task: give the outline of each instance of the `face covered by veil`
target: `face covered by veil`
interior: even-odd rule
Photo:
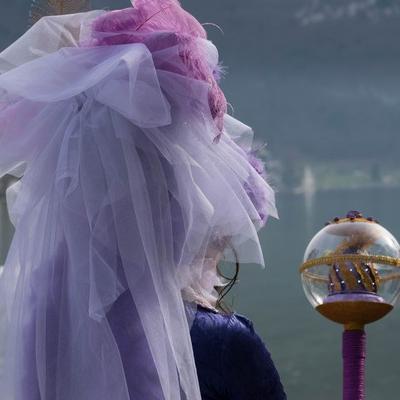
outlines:
[[[226,114],[226,100],[218,84],[218,52],[199,23],[174,0],[137,0],[131,8],[115,11],[97,11],[43,18],[0,55],[0,173],[23,176],[7,193],[10,215],[16,229],[0,281],[0,303],[2,319],[0,330],[1,365],[0,392],[3,400],[201,400],[190,336],[190,322],[185,312],[182,289],[195,286],[204,277],[210,248],[223,250],[225,261],[265,265],[257,232],[265,223],[268,216],[276,216],[273,192],[266,181],[262,163],[252,152],[253,135],[251,129]],[[132,296],[133,304],[124,317],[133,323],[131,357],[127,362],[108,313],[126,291]],[[127,382],[128,369],[135,371],[134,382]]]

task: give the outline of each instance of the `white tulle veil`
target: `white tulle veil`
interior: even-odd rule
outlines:
[[[163,63],[180,63],[176,46],[154,50],[142,43],[95,46],[81,45],[88,37],[93,21],[107,11],[92,12],[43,18],[15,43],[0,54],[0,176],[14,174],[23,178],[8,190],[9,211],[16,230],[0,281],[0,304],[3,317],[0,339],[2,363],[0,390],[2,400],[201,400],[190,338],[190,322],[187,318],[181,291],[200,282],[207,270],[207,251],[210,245],[228,240],[231,246],[225,246],[224,259],[232,262],[265,264],[257,233],[264,223],[246,185],[250,181],[265,195],[264,213],[276,217],[273,191],[265,180],[252,166],[247,156],[254,138],[251,129],[226,114],[220,142],[214,143],[216,125],[209,106],[209,84],[162,68]],[[112,329],[109,313],[115,303],[126,290],[131,293],[134,305],[126,317],[134,322],[135,351],[131,365],[138,371],[134,389],[128,387],[125,363]],[[198,39],[211,63],[218,63],[216,47],[204,39]]]

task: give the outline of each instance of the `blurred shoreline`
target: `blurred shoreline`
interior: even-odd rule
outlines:
[[[277,192],[283,193],[304,194],[311,195],[316,192],[321,192],[343,190],[384,189],[400,188],[400,168],[388,165],[371,162],[365,162],[361,161],[351,162],[347,160],[341,161],[328,161],[309,163],[290,161],[271,160],[267,164],[271,184]]]

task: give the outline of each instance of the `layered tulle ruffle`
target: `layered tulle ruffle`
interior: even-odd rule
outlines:
[[[252,131],[226,114],[224,132],[219,143],[214,143],[216,124],[210,110],[208,84],[162,68],[163,63],[176,63],[176,69],[183,68],[175,46],[152,51],[146,45],[138,43],[90,47],[65,47],[52,51],[32,54],[23,63],[27,43],[40,42],[38,26],[14,50],[10,48],[0,56],[6,71],[0,77],[0,176],[12,172],[24,176],[9,192],[9,209],[16,231],[0,281],[0,302],[5,318],[2,328],[3,369],[0,382],[1,398],[16,400],[140,400],[144,399],[201,400],[181,290],[202,278],[208,251],[212,246],[225,246],[225,260],[265,265],[257,231],[264,223],[246,185],[250,181],[265,195],[264,213],[275,216],[273,191],[249,162],[247,154],[252,142]],[[125,317],[136,322],[136,332],[125,332],[135,345],[134,358],[127,361],[112,322],[115,302],[126,289],[131,292],[136,307]],[[84,19],[81,14],[50,22],[57,37],[73,37],[83,29],[75,19]],[[138,371],[136,382],[129,381],[127,369]],[[79,27],[71,33],[67,26]]]

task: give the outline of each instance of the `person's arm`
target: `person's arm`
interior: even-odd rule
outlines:
[[[229,322],[226,333],[222,351],[222,365],[225,390],[224,399],[229,400],[285,400],[286,396],[277,371],[270,354],[262,340],[255,331],[251,322],[240,316],[232,316]]]

